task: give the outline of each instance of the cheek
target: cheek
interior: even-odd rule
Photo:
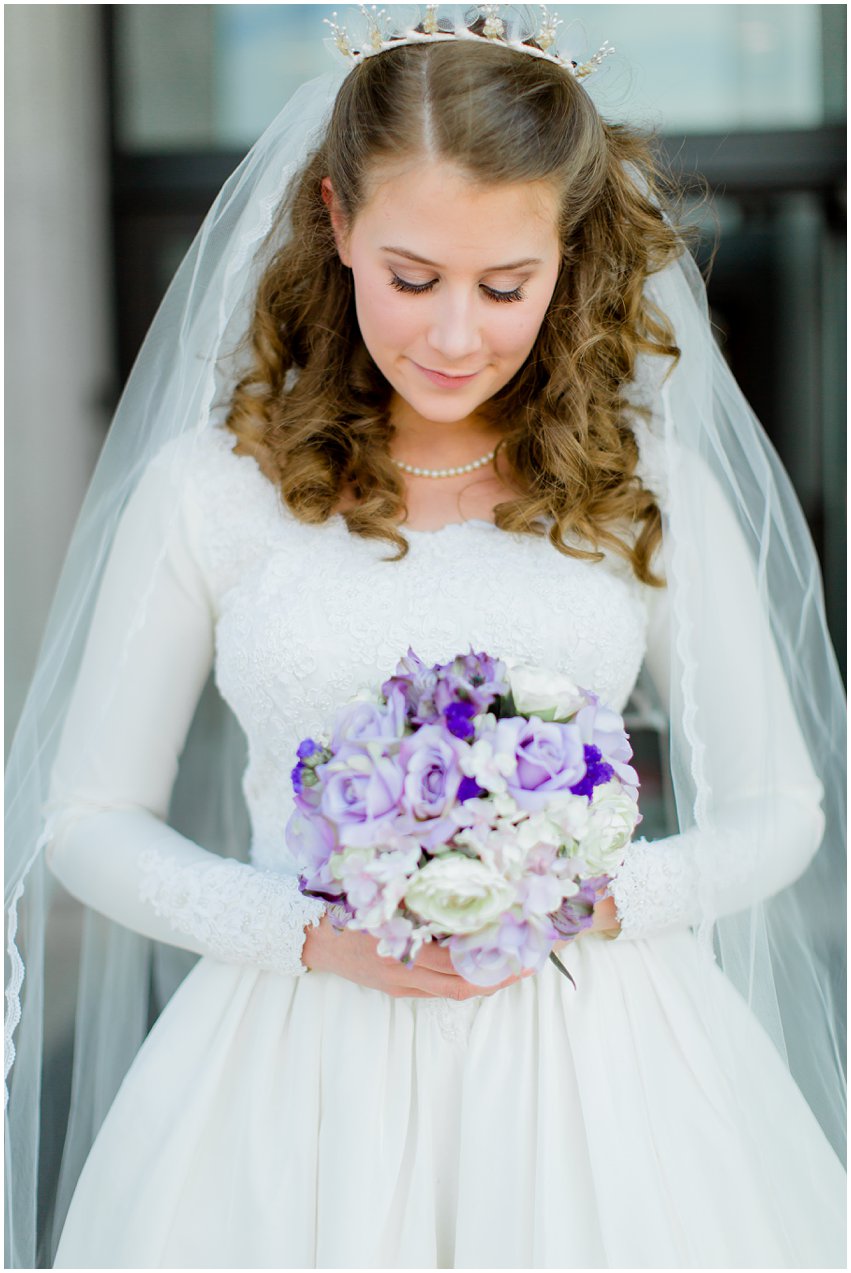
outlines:
[[[361,332],[368,348],[402,346],[417,333],[422,324],[417,318],[416,309],[387,284],[383,275],[355,274],[356,311]]]
[[[494,353],[509,358],[525,357],[534,344],[546,311],[546,306],[517,305],[513,306],[506,304],[505,310],[517,309],[523,311],[518,314],[509,313],[497,323],[492,324],[490,345]]]

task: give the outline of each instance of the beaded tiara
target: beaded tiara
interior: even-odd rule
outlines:
[[[527,7],[530,15],[536,8],[539,13],[525,23],[512,6],[484,4],[467,9],[459,20],[438,14],[439,4],[418,6],[420,11],[409,25],[400,25],[385,8],[359,5],[352,31],[337,23],[337,13],[323,20],[331,29],[333,45],[352,65],[399,45],[438,42],[463,39],[502,44],[515,50],[553,62],[581,80],[591,74],[614,49],[607,41],[588,61],[578,63],[555,49],[556,31],[563,21],[543,5]],[[390,6],[396,9],[411,10],[414,6]]]

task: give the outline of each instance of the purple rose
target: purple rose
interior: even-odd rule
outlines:
[[[405,725],[405,699],[400,689],[391,689],[386,705],[367,701],[356,701],[345,706],[337,713],[331,744],[332,751],[336,754],[345,743],[362,743],[398,739],[403,736]]]
[[[337,830],[340,842],[345,845],[373,845],[380,839],[381,824],[397,818],[405,774],[396,759],[382,755],[374,756],[354,745],[345,744],[332,760],[318,767],[317,772],[322,783],[320,810]]]
[[[466,980],[481,986],[492,986],[527,969],[541,970],[547,960],[553,941],[559,938],[549,919],[530,921],[509,911],[496,922],[479,932],[467,935],[454,935],[446,940],[453,966]]]
[[[330,863],[338,844],[332,825],[316,813],[306,815],[297,809],[291,815],[285,829],[286,843],[299,870],[301,890],[309,895],[339,901],[343,886],[331,875]]]
[[[569,790],[585,776],[586,769],[582,741],[579,731],[573,723],[544,722],[535,716],[521,722],[515,740],[516,772],[507,778],[508,792],[523,810],[536,811],[546,808],[553,792]],[[507,722],[500,721],[500,727]]]
[[[562,938],[572,938],[593,925],[593,909],[599,899],[605,895],[610,881],[610,876],[604,875],[587,879],[581,881],[579,891],[572,896],[563,900],[559,909],[551,915],[552,923]]]
[[[440,725],[422,725],[415,733],[404,740],[400,748],[399,761],[405,771],[404,794],[407,807],[420,822],[429,824],[417,827],[417,836],[426,849],[432,850],[442,843],[457,829],[454,823],[446,816],[457,800],[459,788],[464,778],[460,765],[460,757],[465,745],[450,734]]]

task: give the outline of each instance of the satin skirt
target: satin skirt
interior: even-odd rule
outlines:
[[[553,965],[495,994],[465,1002],[394,998],[325,972],[290,978],[202,959],[178,989],[133,1063],[84,1167],[63,1232],[56,1268],[845,1268],[845,1173],[769,1039],[719,970],[709,973],[740,1052],[734,1060],[716,1045],[698,996],[708,973],[691,932],[679,929],[654,939],[611,942],[587,935],[561,952],[578,985],[575,990]]]

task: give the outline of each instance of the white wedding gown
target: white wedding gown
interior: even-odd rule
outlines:
[[[504,990],[464,1002],[391,997],[329,973],[305,973],[299,959],[305,924],[317,921],[322,905],[297,894],[282,833],[292,802],[289,776],[298,740],[322,729],[333,709],[361,686],[385,679],[410,644],[429,663],[470,647],[556,666],[622,709],[643,663],[665,666],[652,609],[665,603],[616,563],[593,564],[563,557],[543,539],[509,535],[480,520],[409,535],[411,551],[401,563],[387,563],[388,545],[351,536],[341,518],[309,527],[288,514],[252,459],[232,455],[230,436],[210,428],[192,456],[193,475],[176,509],[169,490],[169,463],[152,465],[123,518],[55,773],[50,864],[71,891],[119,921],[203,954],[169,1003],[138,1055],[94,1144],[71,1205],[55,1264],[73,1268],[843,1267],[844,1172],[773,1046],[720,970],[714,969],[750,1075],[747,1090],[737,1090],[695,1002],[704,969],[689,924],[696,904],[686,835],[636,847],[615,885],[623,932],[614,942],[585,935],[562,952],[577,990],[552,965]],[[203,682],[213,661],[218,686],[240,720],[250,747],[244,786],[253,829],[252,866],[220,860],[163,825],[178,759]],[[151,577],[143,528],[164,516],[171,520],[166,557],[156,567],[143,628],[126,640],[137,577]],[[759,1156],[733,1115],[743,1100],[759,1113]],[[102,682],[118,641],[130,650],[106,691]]]

